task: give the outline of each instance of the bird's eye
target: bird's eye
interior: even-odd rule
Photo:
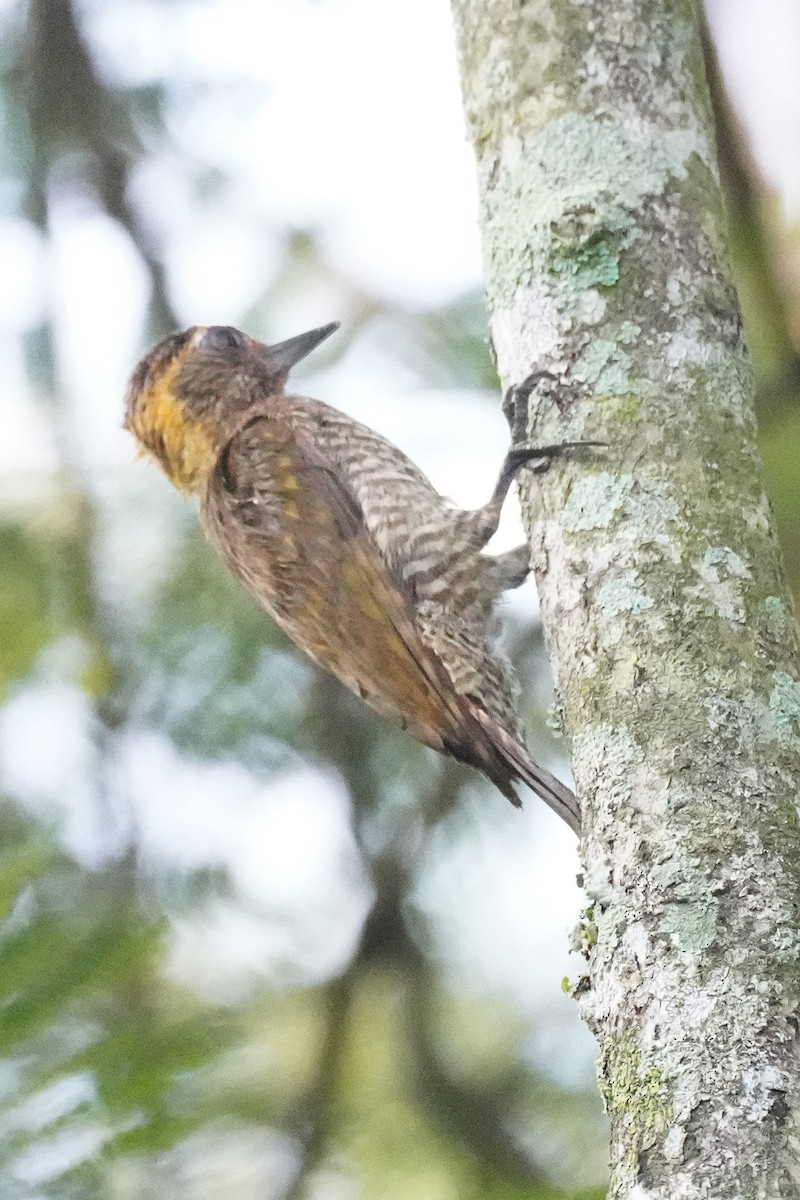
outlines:
[[[210,326],[203,334],[199,343],[203,349],[222,352],[240,349],[244,343],[244,335],[234,327],[226,326]]]

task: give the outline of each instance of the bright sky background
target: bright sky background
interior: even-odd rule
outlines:
[[[154,158],[136,181],[137,194],[165,251],[177,310],[185,323],[232,322],[278,267],[278,235],[289,225],[319,229],[330,263],[354,285],[428,309],[459,294],[481,279],[472,156],[465,137],[448,9],[444,0],[211,0],[163,5],[142,0],[85,0],[82,6],[110,78],[138,86],[167,76],[182,86],[167,119],[179,149],[218,166],[228,177],[220,193],[201,206],[192,199],[170,154]],[[334,783],[308,771],[265,789],[234,763],[213,768],[186,760],[154,732],[141,729],[124,738],[112,766],[148,854],[188,865],[229,863],[244,898],[267,912],[295,913],[283,926],[217,905],[204,927],[175,926],[171,969],[218,998],[235,998],[261,970],[278,966],[307,979],[333,970],[347,955],[369,896],[347,866],[353,857],[343,800]],[[98,494],[118,499],[107,546],[141,544],[140,572],[157,571],[161,533],[179,508],[150,465],[134,462],[130,439],[119,429],[124,382],[139,353],[146,294],[146,273],[127,237],[78,194],[62,198],[49,244],[17,217],[0,218],[0,352],[6,365],[0,435],[0,498],[14,484],[41,494],[43,475],[55,462],[51,435],[24,382],[17,335],[53,313],[72,414],[71,441]],[[444,955],[473,987],[498,989],[528,1009],[556,1003],[554,981],[567,972],[566,931],[578,915],[577,858],[570,834],[531,800],[522,814],[482,795],[464,829],[421,866],[418,902],[441,913]],[[366,336],[333,370],[304,379],[304,388],[380,429],[415,457],[443,491],[468,506],[486,499],[505,448],[507,431],[498,410],[477,396],[423,390]],[[92,740],[88,705],[63,676],[71,649],[63,646],[34,685],[0,709],[0,780],[34,806],[63,812],[65,841],[89,863],[113,849],[125,831],[99,819],[89,785]],[[708,0],[727,75],[760,164],[793,220],[800,214],[800,6],[796,0]],[[311,277],[298,283],[271,318],[277,338],[347,315],[342,286]],[[576,1036],[573,1008],[565,999],[550,1027],[555,1047],[559,1020]],[[590,1072],[594,1046],[588,1034],[578,1044],[581,1071]],[[44,762],[39,752],[43,727],[53,751]],[[510,522],[504,544],[519,536]]]
[[[705,0],[706,11],[728,89],[758,165],[766,181],[777,192],[787,223],[794,226],[800,219],[800,90],[798,65],[800,61],[800,3],[795,0]]]

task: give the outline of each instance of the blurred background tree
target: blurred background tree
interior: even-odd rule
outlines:
[[[484,783],[387,727],[301,658],[217,563],[197,532],[195,517],[119,431],[125,378],[139,354],[167,329],[192,323],[232,322],[269,341],[339,318],[344,329],[300,386],[392,436],[461,504],[484,500],[506,444],[482,307],[472,161],[464,138],[447,6],[385,0],[0,0],[0,181],[0,331],[5,377],[0,450],[0,939],[0,1180],[8,1200],[199,1198],[544,1197],[603,1194],[605,1128],[594,1083],[593,1045],[560,984],[581,971],[565,950],[580,904],[572,839],[540,805],[516,813]],[[796,226],[800,177],[775,170],[768,188],[755,163],[770,167],[754,78],[736,71],[738,45],[785,89],[771,132],[798,141],[800,87],[769,46],[800,48],[800,20],[778,0],[757,13],[758,43],[740,6],[715,0],[708,17],[731,82],[734,116],[710,51],[736,267],[758,373],[764,456],[795,590],[799,589],[800,267]],[[532,588],[508,603],[509,642],[525,683],[531,743],[542,758],[559,758],[547,726],[548,680]],[[498,547],[518,537],[510,518]]]

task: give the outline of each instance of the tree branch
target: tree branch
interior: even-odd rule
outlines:
[[[612,1198],[799,1197],[797,1152],[800,846],[796,806],[800,783],[800,699],[796,630],[762,483],[752,406],[753,384],[728,262],[713,129],[696,14],[687,0],[593,0],[571,5],[549,0],[453,0],[467,114],[477,158],[492,335],[503,385],[518,384],[536,370],[552,371],[563,386],[531,393],[527,434],[531,441],[599,439],[611,444],[592,464],[570,460],[522,486],[546,632],[584,810],[584,853],[592,922],[589,981],[580,989],[582,1013],[599,1036],[601,1086],[612,1124]]]

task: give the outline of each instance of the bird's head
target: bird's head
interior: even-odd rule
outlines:
[[[155,457],[173,484],[183,492],[199,491],[231,435],[249,409],[270,396],[282,395],[290,369],[339,327],[336,322],[269,347],[230,326],[196,326],[163,339],[139,363],[131,376],[126,396],[125,428],[132,432],[144,449]]]

